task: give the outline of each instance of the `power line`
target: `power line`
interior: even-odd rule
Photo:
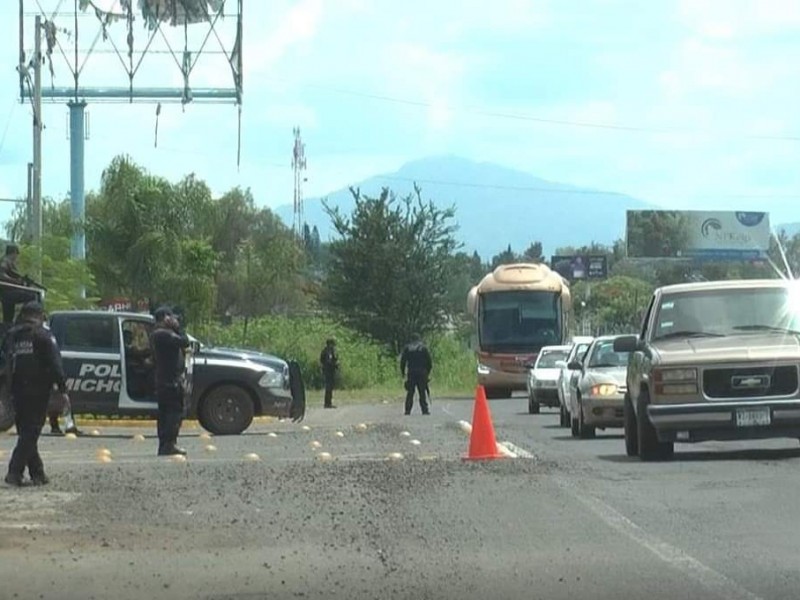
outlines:
[[[13,116],[14,115],[17,103],[15,98],[12,98],[11,106],[9,112],[3,131],[2,135],[0,138],[0,156],[2,153]]]
[[[701,134],[725,137],[741,137],[747,139],[775,141],[800,141],[800,135],[761,135],[741,133],[724,133],[707,130],[684,128],[659,128],[563,119],[546,118],[533,115],[490,110],[474,107],[440,106],[427,101],[396,97],[387,95],[315,84],[303,84],[282,79],[270,78],[274,81],[319,91],[364,98],[373,100],[422,108],[435,108],[457,113],[459,112],[494,118],[561,126],[609,130],[636,133],[661,134]]]

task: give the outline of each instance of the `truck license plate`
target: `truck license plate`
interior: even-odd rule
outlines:
[[[770,410],[767,406],[763,408],[758,408],[738,409],[735,413],[736,423],[737,427],[762,426],[767,426],[771,424],[771,415]]]

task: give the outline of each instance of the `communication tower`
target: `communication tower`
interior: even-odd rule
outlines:
[[[303,228],[305,224],[304,213],[303,184],[307,179],[304,174],[307,166],[305,155],[305,145],[302,141],[300,127],[293,128],[294,140],[292,164],[294,175],[293,227],[293,230],[298,237],[302,237],[303,233]]]

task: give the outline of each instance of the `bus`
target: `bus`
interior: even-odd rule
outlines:
[[[474,326],[472,345],[476,355],[478,383],[484,387],[488,398],[509,398],[513,392],[526,390],[527,370],[535,361],[541,347],[568,343],[571,336],[572,303],[568,281],[544,264],[519,263],[498,266],[468,292],[467,307]]]

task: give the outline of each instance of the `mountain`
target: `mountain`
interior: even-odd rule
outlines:
[[[558,247],[587,245],[593,242],[609,244],[624,235],[626,210],[655,208],[646,202],[617,193],[592,190],[544,180],[527,173],[487,162],[477,162],[454,156],[445,156],[422,159],[407,163],[396,172],[372,177],[355,185],[364,195],[378,195],[382,187],[390,187],[399,197],[411,192],[415,181],[421,186],[423,198],[433,200],[437,206],[445,207],[454,205],[459,229],[457,236],[468,252],[476,250],[486,261],[510,245],[515,252],[522,252],[533,241],[540,241],[547,256]],[[322,241],[333,239],[335,235],[319,198],[305,200],[305,217],[309,226],[317,225]],[[348,188],[330,193],[327,197],[328,204],[348,213],[355,206]],[[292,222],[292,205],[284,205],[275,210],[290,227]]]

